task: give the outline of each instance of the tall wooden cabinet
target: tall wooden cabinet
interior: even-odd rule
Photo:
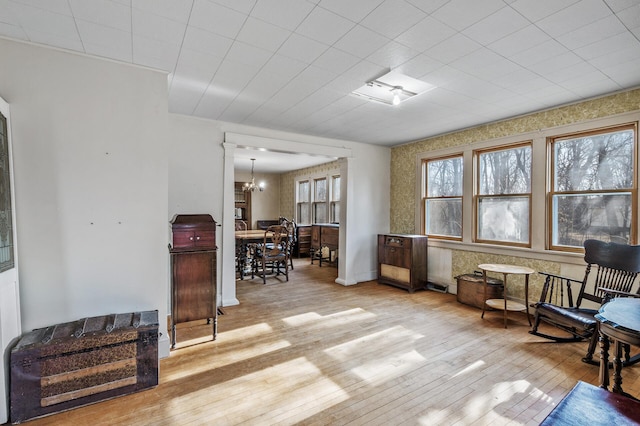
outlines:
[[[172,244],[170,248],[172,275],[171,285],[172,289],[171,335],[172,349],[176,343],[176,324],[198,320],[205,319],[212,324],[212,332],[214,341],[217,333],[217,304],[216,300],[217,254],[215,231],[216,223],[210,215],[176,215],[171,222],[172,238]]]
[[[378,234],[378,282],[395,286],[408,290],[411,293],[418,289],[425,289],[427,285],[427,236],[421,235],[389,234]]]

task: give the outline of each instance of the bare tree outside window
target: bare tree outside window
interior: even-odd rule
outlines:
[[[310,193],[310,182],[307,180],[303,181],[299,181],[297,184],[298,186],[297,201],[297,220],[299,224],[311,224]]]
[[[584,240],[589,238],[624,243],[635,243],[635,225],[636,210],[633,202],[637,189],[634,179],[636,132],[634,124],[617,128],[566,137],[560,137],[551,140],[552,153],[551,226],[552,233],[551,238],[553,248],[582,248]]]
[[[531,171],[532,157],[531,142],[513,147],[478,152],[476,156],[477,160],[477,179],[478,183],[476,213],[477,217],[476,240],[480,242],[488,242],[526,246],[530,246],[531,177]]]
[[[462,239],[462,206],[463,184],[463,157],[459,155],[454,157],[430,160],[424,161],[426,195],[423,200],[424,216],[424,234],[437,238]]]

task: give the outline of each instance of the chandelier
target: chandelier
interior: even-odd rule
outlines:
[[[264,183],[257,184],[255,183],[254,172],[254,167],[255,157],[250,160],[252,161],[251,176],[251,182],[246,182],[243,186],[243,191],[257,191],[255,190],[263,191],[264,189]]]

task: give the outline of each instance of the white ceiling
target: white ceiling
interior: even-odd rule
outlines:
[[[169,103],[171,112],[291,132],[391,146],[463,128],[640,86],[640,0],[79,0],[0,0],[0,35],[160,69],[169,72]],[[349,93],[392,69],[438,87],[395,107],[368,101]]]

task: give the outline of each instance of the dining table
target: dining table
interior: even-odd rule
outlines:
[[[237,259],[238,265],[240,265],[239,270],[240,279],[243,280],[245,275],[246,269],[245,267],[250,259],[248,253],[250,244],[257,244],[265,242],[265,235],[268,239],[267,230],[256,229],[254,230],[236,230],[235,235]],[[288,238],[288,233],[284,232],[281,236]]]

